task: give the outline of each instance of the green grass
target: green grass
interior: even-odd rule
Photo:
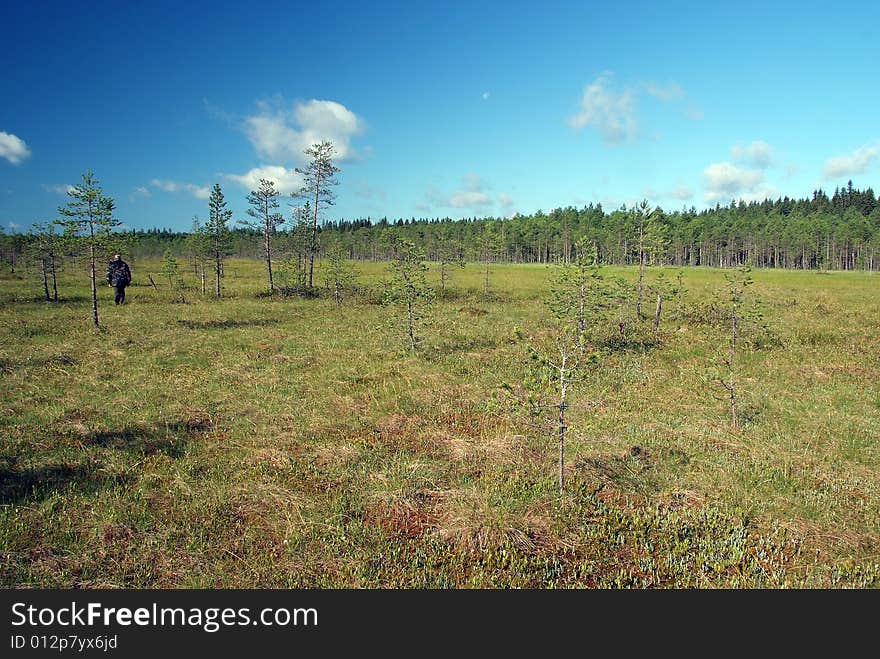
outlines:
[[[876,587],[880,582],[880,305],[877,274],[754,271],[773,342],[743,354],[743,425],[734,431],[721,392],[708,379],[712,356],[724,340],[718,329],[687,320],[666,322],[655,347],[610,352],[594,375],[574,389],[565,497],[555,491],[555,443],[508,411],[500,385],[522,381],[526,352],[514,329],[530,337],[542,333],[546,266],[492,265],[490,297],[484,296],[482,266],[452,271],[449,293],[435,302],[421,354],[411,355],[387,327],[388,310],[366,294],[336,307],[330,299],[266,298],[262,264],[235,259],[227,265],[226,298],[217,301],[188,290],[182,302],[157,279],[158,262],[135,262],[126,306],[115,308],[111,288],[100,289],[101,332],[91,330],[87,280],[67,272],[58,304],[40,301],[35,278],[0,277],[0,570],[4,587]],[[690,300],[701,301],[724,282],[720,270],[686,269]],[[382,279],[384,264],[361,263],[361,282],[369,287]],[[143,284],[151,271],[161,290]],[[632,280],[633,270],[607,269]]]

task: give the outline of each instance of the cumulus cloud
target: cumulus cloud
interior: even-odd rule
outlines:
[[[728,162],[713,163],[705,168],[702,174],[706,193],[705,197],[707,202],[726,201],[759,195],[772,190],[764,185],[764,173],[759,170],[740,167]]]
[[[54,193],[54,194],[65,195],[70,191],[74,190],[74,186],[67,184],[44,184],[46,183],[40,185],[44,191]]]
[[[636,138],[638,132],[638,126],[634,116],[635,93],[632,89],[615,90],[611,85],[613,76],[611,72],[603,72],[591,83],[585,87],[578,112],[569,117],[568,123],[574,129],[578,130],[588,126],[594,126],[607,144],[616,144]]]
[[[152,179],[149,185],[161,190],[174,193],[179,192],[186,192],[191,194],[198,199],[208,199],[210,195],[210,190],[208,186],[200,186],[190,183],[183,183],[170,180]],[[140,188],[145,190],[147,188]]]
[[[823,173],[825,179],[830,179],[855,174],[863,173],[880,153],[880,143],[869,144],[858,148],[850,154],[841,155],[830,158],[825,162]]]
[[[257,114],[245,118],[243,128],[259,157],[269,161],[303,163],[305,158],[304,151],[316,143],[326,140],[333,144],[337,161],[350,160],[358,156],[351,145],[352,138],[363,131],[363,121],[343,105],[334,101],[312,99],[305,102],[297,102],[290,108],[279,99],[259,101]]]
[[[765,169],[772,163],[773,155],[771,147],[765,142],[761,140],[756,140],[747,145],[736,144],[731,149],[731,155],[734,161],[739,162],[758,169]]]
[[[255,190],[259,187],[259,179],[266,179],[275,183],[276,189],[283,194],[299,191],[303,185],[303,180],[300,174],[296,172],[294,168],[288,168],[278,165],[263,165],[252,169],[242,175],[230,174],[224,174],[225,178],[236,183],[248,191]]]
[[[479,175],[475,173],[468,173],[462,179],[460,188],[449,193],[445,194],[434,188],[430,188],[427,194],[427,198],[430,205],[438,207],[476,210],[485,208],[493,204],[492,196],[486,191],[486,185]]]
[[[20,163],[31,155],[31,151],[23,140],[13,134],[0,131],[0,157],[4,158],[14,165],[16,165]]]

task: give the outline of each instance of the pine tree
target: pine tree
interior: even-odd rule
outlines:
[[[758,298],[750,294],[750,289],[754,283],[751,274],[751,266],[746,263],[725,274],[726,283],[724,288],[716,293],[718,304],[729,330],[726,347],[721,350],[720,360],[723,365],[722,370],[715,379],[726,391],[726,397],[730,405],[731,421],[734,428],[739,426],[739,405],[741,394],[739,387],[739,360],[738,355],[741,350],[742,338],[744,330],[760,325],[763,319]]]
[[[111,231],[122,222],[112,216],[115,206],[112,198],[105,196],[97,180],[91,171],[87,170],[82,176],[82,182],[67,191],[70,201],[64,206],[59,207],[58,212],[62,216],[56,223],[63,228],[65,236],[74,240],[81,239],[88,253],[89,275],[91,288],[92,318],[95,328],[99,327],[97,296],[96,263],[99,253],[111,244]]]
[[[332,291],[336,305],[340,306],[342,293],[352,287],[355,281],[355,273],[352,265],[348,258],[341,242],[338,238],[330,246],[327,252],[327,265],[325,273],[325,284]]]
[[[57,270],[63,247],[61,239],[54,231],[54,226],[50,223],[38,223],[33,226],[35,231],[30,232],[29,237],[34,257],[39,265],[40,275],[46,301],[58,301],[57,276]],[[52,291],[50,294],[50,279]]]
[[[579,346],[583,349],[591,333],[598,329],[607,322],[609,312],[614,306],[617,296],[615,283],[605,278],[602,274],[595,245],[584,238],[576,244],[576,254],[572,262],[555,265],[550,278],[550,289],[546,304],[555,321],[564,324],[568,323]]]
[[[184,284],[181,278],[179,265],[171,250],[166,250],[163,257],[161,275],[168,279],[169,287],[172,291],[177,290],[182,290]]]
[[[262,229],[264,236],[264,248],[267,272],[268,286],[268,291],[270,295],[274,293],[274,285],[271,256],[271,240],[280,225],[284,224],[284,216],[275,210],[279,207],[278,198],[279,193],[276,188],[274,182],[266,179],[260,179],[258,189],[250,192],[247,198],[252,207],[247,210],[248,215],[254,218],[255,222],[243,222],[246,226]]]
[[[338,185],[336,174],[341,170],[333,164],[334,147],[330,141],[323,141],[313,145],[304,152],[310,159],[308,165],[304,169],[296,168],[296,172],[303,176],[304,184],[293,196],[307,200],[312,203],[311,239],[310,244],[307,285],[310,290],[313,286],[313,279],[314,261],[318,246],[317,234],[319,217],[324,206],[334,205],[335,195],[331,187]]]
[[[402,312],[401,316],[395,319],[395,325],[400,328],[405,335],[408,348],[415,351],[422,340],[421,332],[426,326],[425,316],[428,306],[434,297],[434,292],[427,283],[426,275],[427,269],[422,251],[412,242],[402,238],[390,231],[384,238],[393,257],[388,266],[389,278],[385,285],[384,303],[398,307]]]
[[[209,216],[207,222],[202,228],[206,239],[207,249],[214,263],[215,285],[215,294],[217,298],[221,297],[221,278],[223,274],[223,263],[231,248],[231,235],[228,224],[232,216],[232,211],[227,209],[225,199],[219,184],[214,184],[209,200]]]
[[[449,227],[439,228],[436,235],[437,243],[437,256],[440,266],[440,286],[441,294],[445,293],[447,280],[448,276],[447,271],[450,266],[461,268],[465,267],[464,251],[460,241],[455,239]]]

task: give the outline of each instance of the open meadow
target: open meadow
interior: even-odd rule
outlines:
[[[62,273],[59,303],[44,302],[34,273],[0,277],[0,565],[3,587],[182,588],[433,587],[877,587],[880,582],[880,284],[877,273],[753,270],[767,326],[763,336],[741,353],[741,423],[734,429],[723,389],[711,378],[725,331],[691,311],[724,284],[723,269],[684,268],[684,310],[668,311],[653,338],[601,350],[597,365],[571,391],[564,495],[556,490],[556,438],[534,427],[513,401],[529,362],[525,344],[544,332],[548,266],[492,264],[489,296],[483,293],[484,265],[451,270],[447,293],[434,301],[420,351],[411,353],[387,322],[395,312],[368,289],[383,277],[385,263],[357,262],[362,292],[335,305],[332,298],[266,297],[263,263],[235,258],[227,262],[222,300],[195,291],[171,292],[159,275],[159,261],[132,260],[133,281],[124,306],[114,307],[110,287],[99,289],[100,332],[91,328],[88,280],[81,271]],[[606,271],[634,281],[636,269],[607,267]],[[438,265],[430,264],[429,281],[439,282]]]

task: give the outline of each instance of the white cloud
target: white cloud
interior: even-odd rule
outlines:
[[[491,196],[486,193],[481,191],[460,190],[451,194],[442,205],[454,208],[471,208],[484,207],[492,204]]]
[[[14,165],[18,164],[31,155],[31,152],[25,142],[15,135],[0,130],[0,157],[4,158]]]
[[[694,195],[693,191],[688,185],[680,184],[673,188],[668,190],[656,190],[650,187],[642,190],[642,197],[649,200],[654,199],[665,199],[670,198],[680,200],[690,200]]]
[[[581,129],[588,125],[594,126],[606,143],[615,144],[637,137],[638,127],[634,115],[634,92],[629,89],[618,91],[611,88],[610,84],[612,76],[611,72],[603,72],[591,83],[585,87],[580,104],[580,110],[569,118],[568,123],[573,129]]]
[[[833,157],[828,159],[824,166],[824,178],[829,179],[854,174],[858,174],[864,172],[871,163],[880,153],[880,143],[876,143],[871,145],[865,145],[856,149],[852,153]]]
[[[740,144],[734,145],[731,149],[731,155],[734,161],[743,163],[759,169],[765,169],[772,163],[773,157],[773,153],[771,147],[765,142],[761,140],[756,140],[745,146]]]
[[[190,183],[183,183],[170,180],[152,179],[150,185],[161,190],[174,193],[179,192],[188,192],[198,199],[208,199],[210,195],[210,188],[207,186],[200,186]]]
[[[12,221],[8,221],[8,227],[12,230],[14,231],[22,227],[21,226],[21,225]]]
[[[739,167],[728,162],[710,164],[702,173],[706,193],[705,197],[707,202],[728,201],[749,196],[762,194],[762,191],[770,191],[770,188],[762,187],[764,183],[764,175],[762,171]]]
[[[444,194],[433,187],[429,189],[427,196],[429,204],[437,207],[476,210],[493,205],[492,197],[486,192],[486,186],[480,176],[475,173],[468,173],[462,179],[462,187],[448,194]]]
[[[255,190],[259,187],[259,179],[266,179],[274,182],[278,191],[283,194],[299,191],[303,185],[303,178],[293,168],[289,169],[279,165],[263,165],[252,169],[242,175],[230,174],[223,174],[225,178],[238,184],[248,191]]]
[[[679,200],[689,200],[693,198],[694,194],[693,190],[689,186],[681,184],[677,186],[670,191],[669,194],[670,197]]]
[[[67,184],[41,184],[41,186],[44,191],[54,193],[54,194],[65,195],[70,191],[74,189],[74,186]]]
[[[133,195],[136,196],[150,197],[151,195],[150,191],[144,186],[140,186],[134,189]]]
[[[649,95],[658,99],[664,102],[671,102],[680,100],[684,98],[685,94],[680,85],[674,82],[671,82],[664,85],[653,81],[649,81],[644,84],[645,92]]]
[[[333,143],[336,159],[340,161],[350,160],[357,157],[350,140],[364,130],[363,121],[343,105],[333,101],[312,99],[306,102],[299,102],[288,109],[280,99],[258,102],[258,113],[245,118],[243,129],[260,157],[274,162],[303,163],[305,158],[304,151],[316,143],[327,140]]]

